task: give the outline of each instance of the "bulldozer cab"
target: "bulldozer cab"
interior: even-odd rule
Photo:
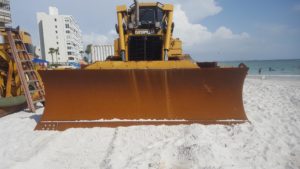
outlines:
[[[126,6],[117,6],[118,16],[118,23],[116,26],[117,33],[119,34],[119,38],[115,40],[115,56],[124,61],[155,61],[174,60],[178,60],[183,57],[181,46],[181,40],[172,38],[172,33],[174,29],[173,16],[173,5],[169,4],[153,3],[140,3],[136,1],[127,11]]]
[[[157,6],[153,6],[155,7],[141,7],[139,13],[140,11],[139,16],[140,14],[139,19],[140,23],[139,24],[139,28],[144,29],[155,29],[155,28],[159,29],[162,22],[163,17],[163,13],[162,9]]]
[[[146,29],[144,33],[153,33],[161,29],[162,27],[164,12],[162,8],[162,4],[158,3],[151,4],[145,5],[146,4],[141,5],[136,2],[129,10],[128,14],[130,19],[128,25],[129,29],[137,28],[138,29]]]

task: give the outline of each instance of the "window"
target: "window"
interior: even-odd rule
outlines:
[[[34,48],[31,44],[27,43],[24,43],[27,51],[29,54],[34,54]]]
[[[57,19],[55,17],[54,21],[57,22]]]
[[[140,20],[142,24],[148,24],[152,23],[151,24],[155,22],[155,8],[152,8],[148,7],[146,8],[141,8],[140,11]]]
[[[68,46],[67,49],[72,49],[72,47]]]
[[[64,25],[67,27],[65,28],[69,28],[69,24]]]
[[[67,52],[68,55],[72,55],[72,52]]]
[[[69,34],[71,32],[68,30],[65,32]]]
[[[55,28],[57,28],[57,25],[55,25]]]
[[[58,46],[59,43],[60,42],[56,42]]]
[[[57,35],[58,32],[59,31],[55,31]]]
[[[147,28],[151,25],[155,24],[155,22],[160,22],[161,24],[163,17],[163,10],[159,9],[161,8],[153,7],[141,7],[140,10],[140,17],[139,19],[141,23],[142,24],[140,28]]]

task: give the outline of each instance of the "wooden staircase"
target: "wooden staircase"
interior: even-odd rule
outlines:
[[[42,83],[39,79],[39,76],[37,72],[34,67],[34,65],[32,61],[32,57],[29,55],[25,45],[22,40],[20,33],[18,29],[6,28],[7,37],[11,48],[11,57],[14,59],[20,79],[27,103],[29,111],[33,112],[37,111],[36,110],[35,104],[39,102],[44,102],[45,100],[45,92]]]

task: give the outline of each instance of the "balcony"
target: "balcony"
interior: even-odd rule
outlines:
[[[0,6],[1,4],[8,5],[10,4],[10,1],[8,0],[0,0]]]
[[[7,0],[0,0],[0,21],[1,25],[8,24],[6,23],[11,23],[11,15],[9,1]]]
[[[3,15],[0,15],[0,25],[3,25],[3,23],[6,24],[13,22],[12,21],[10,16],[8,17],[8,16],[3,16]],[[2,24],[1,24],[2,23]]]

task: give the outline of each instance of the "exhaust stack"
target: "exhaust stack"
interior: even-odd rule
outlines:
[[[139,4],[138,0],[134,0],[135,5],[136,9],[136,27],[140,26],[139,25]]]

